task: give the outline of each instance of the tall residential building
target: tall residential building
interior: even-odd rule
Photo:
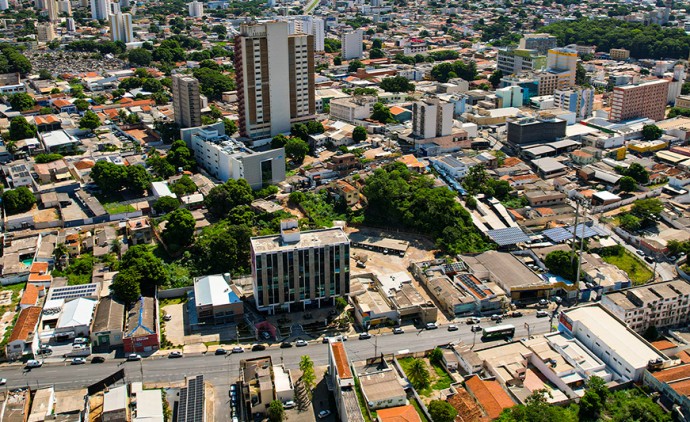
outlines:
[[[8,10],[9,6],[8,0],[0,0],[0,11]]]
[[[353,31],[348,33],[344,32],[341,36],[341,41],[342,57],[344,60],[357,59],[361,58],[363,54],[363,29],[357,29]]]
[[[497,57],[497,68],[503,72],[505,76],[540,70],[546,67],[546,57],[535,50],[519,49],[507,49],[503,50],[499,50]]]
[[[454,105],[436,98],[427,98],[420,101],[413,103],[412,112],[412,135],[419,138],[424,139],[434,138],[451,135],[453,124]]]
[[[53,24],[49,22],[38,23],[36,27],[37,29],[37,38],[38,42],[47,42],[52,41],[56,37]]]
[[[350,241],[342,228],[336,228],[299,232],[297,219],[281,221],[281,234],[251,238],[251,261],[254,286],[254,296],[258,310],[273,313],[277,307],[289,311],[298,309],[303,310],[306,305],[315,304],[320,307],[322,303],[332,304],[336,297],[347,296],[350,291]]]
[[[49,22],[54,23],[58,21],[59,13],[59,11],[58,0],[45,0],[45,3],[48,16]]]
[[[64,13],[68,16],[72,16],[71,0],[58,0],[58,5],[59,13]]]
[[[522,107],[523,103],[523,98],[522,89],[520,86],[514,85],[501,88],[497,89],[495,92],[498,102],[497,107],[500,108],[516,107],[517,108]]]
[[[110,7],[110,0],[90,0],[91,12],[92,19],[97,20],[107,20],[110,15],[111,8]]]
[[[669,282],[654,283],[605,294],[601,301],[601,305],[627,324],[633,330],[641,334],[651,327],[661,328],[669,326],[687,325],[690,320],[690,284],[683,280],[674,280]]]
[[[547,68],[549,72],[559,74],[567,74],[567,77],[569,86],[575,86],[578,55],[576,50],[565,48],[556,48],[548,51],[547,56]]]
[[[197,0],[193,1],[188,4],[189,16],[192,17],[200,17],[204,14],[203,7],[203,3],[200,1],[195,1]]]
[[[133,41],[132,15],[128,13],[118,13],[110,16],[110,28],[112,41],[121,41],[125,43],[129,43]]]
[[[669,86],[669,81],[661,79],[638,84],[622,86],[614,88],[613,95],[610,119],[613,123],[637,118],[644,117],[657,121],[664,120]]]
[[[525,34],[519,42],[519,49],[536,50],[540,55],[544,55],[551,49],[557,47],[557,38],[552,35],[544,33],[538,33],[534,34]]]
[[[111,8],[110,13],[110,15],[118,14],[121,13],[121,8],[119,3],[115,2],[110,2],[109,4]]]
[[[314,36],[300,34],[288,35],[288,24],[284,22],[269,22],[260,24],[240,26],[240,33],[235,39],[235,61],[239,111],[239,127],[241,136],[256,139],[263,139],[289,131],[292,123],[312,119],[315,114],[314,61]]]
[[[687,75],[684,64],[678,64],[673,67],[673,76],[669,83],[669,86],[667,98],[667,102],[671,104],[675,105],[676,98],[680,95],[682,91],[682,87],[685,81]]]
[[[76,27],[75,23],[74,18],[71,17],[66,19],[66,28],[68,32],[74,32],[76,31]]]
[[[594,93],[595,95],[594,88],[578,88],[580,89],[560,90],[554,91],[554,107],[574,112],[578,121],[591,117],[593,112]]]
[[[313,16],[306,15],[304,16],[289,16],[285,18],[288,23],[288,30],[290,35],[302,33],[301,34],[314,35],[314,51],[324,51],[324,46],[325,32],[323,19],[313,17]]]
[[[197,79],[192,76],[177,74],[172,76],[172,91],[174,110],[175,122],[182,128],[196,127],[201,125],[201,102],[199,90],[199,83]]]

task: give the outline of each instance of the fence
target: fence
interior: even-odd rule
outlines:
[[[186,296],[187,292],[193,290],[193,286],[187,286],[185,287],[175,288],[171,289],[161,290],[158,291],[158,299],[164,299],[182,297]]]

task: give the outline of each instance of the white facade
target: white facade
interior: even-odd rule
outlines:
[[[90,0],[91,12],[92,19],[97,20],[107,20],[110,15],[110,0]]]
[[[413,136],[423,139],[433,138],[451,135],[452,131],[454,106],[450,103],[442,101],[438,99],[432,98],[413,103],[412,112],[413,112],[412,121],[413,121],[412,132]]]
[[[341,41],[342,57],[344,60],[357,59],[361,58],[363,54],[363,33],[362,29],[357,29],[348,33],[343,33],[341,37]]]
[[[128,13],[118,13],[110,16],[111,40],[114,41],[121,41],[125,43],[129,43],[133,41],[132,15]]]
[[[67,18],[66,21],[66,28],[68,32],[74,32],[76,31],[76,27],[75,22],[73,18]]]
[[[553,95],[554,103],[553,102],[554,107],[570,111],[575,113],[576,119],[578,121],[592,117],[595,92],[593,88],[578,88],[580,89],[562,90],[555,90]]]
[[[0,0],[0,11],[3,11],[8,9],[9,7],[8,0]]]
[[[377,101],[377,97],[362,96],[364,97],[352,97],[332,99],[330,102],[330,114],[332,118],[355,124],[358,120],[363,120],[370,117],[373,111],[373,106]]]
[[[66,16],[72,16],[72,12],[71,3],[69,0],[58,0],[58,5],[59,13],[64,13],[68,15]]]
[[[190,17],[200,17],[204,14],[203,7],[203,3],[199,1],[194,1],[188,4],[189,14]]]
[[[49,22],[54,23],[58,21],[59,12],[58,7],[58,1],[56,0],[46,0],[46,8],[48,15]]]
[[[56,37],[53,24],[49,22],[40,23],[36,26],[37,30],[37,38],[38,42],[47,42],[52,41]]]
[[[318,18],[311,16],[292,16],[287,18],[289,35],[299,34],[314,35],[314,51],[321,52],[319,51],[324,51],[325,27],[323,19]]]

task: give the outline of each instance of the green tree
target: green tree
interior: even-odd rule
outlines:
[[[278,422],[282,421],[285,417],[285,412],[283,404],[280,400],[274,400],[270,402],[267,413],[270,422]]]
[[[316,378],[314,368],[314,363],[309,355],[304,355],[300,357],[299,368],[302,373],[300,379],[306,390],[309,398],[311,399],[312,395],[312,390],[315,384]]]
[[[634,178],[633,178],[629,176],[623,176],[619,181],[619,187],[621,191],[626,192],[631,192],[636,190],[637,188],[637,184]]]
[[[579,404],[578,415],[581,420],[598,420],[601,412],[604,410],[609,391],[604,380],[596,376],[592,376],[587,382],[586,387],[586,391]]]
[[[645,140],[654,140],[658,139],[662,136],[663,132],[658,126],[652,124],[650,125],[644,125],[642,129],[642,135]]]
[[[356,126],[352,133],[352,137],[355,142],[361,142],[366,140],[367,138],[367,133],[366,129],[362,126]]]
[[[462,184],[467,193],[471,195],[475,195],[481,192],[483,187],[485,187],[489,178],[488,174],[485,169],[483,165],[476,165],[471,167],[466,176],[463,180]]]
[[[93,131],[101,125],[100,119],[97,114],[90,110],[87,110],[84,114],[79,123],[79,127],[83,129],[88,129]]]
[[[436,347],[430,352],[428,357],[431,363],[436,364],[441,364],[441,363],[443,359],[443,351],[438,347]]]
[[[649,173],[640,163],[634,162],[626,169],[621,167],[616,169],[622,174],[626,176],[632,177],[636,182],[643,185],[649,183]]]
[[[138,274],[135,269],[124,267],[123,271],[118,272],[115,277],[111,286],[111,290],[115,297],[130,305],[136,302],[141,295],[141,289],[140,285],[142,277]]]
[[[153,205],[154,210],[158,213],[166,214],[175,210],[179,208],[181,202],[176,198],[168,196],[163,196],[157,200]]]
[[[378,38],[376,38],[372,40],[372,49],[382,49],[383,45],[382,39]]]
[[[429,404],[428,409],[432,419],[435,422],[453,422],[458,414],[457,410],[449,403],[443,400],[432,400]]]
[[[621,227],[625,230],[630,232],[634,232],[640,229],[642,225],[642,220],[634,215],[626,213],[619,216],[619,222]]]
[[[147,66],[153,61],[153,57],[151,52],[143,48],[136,48],[129,51],[127,57],[130,63],[136,66]]]
[[[167,284],[169,277],[164,267],[162,260],[154,255],[147,245],[134,245],[129,248],[122,258],[120,264],[120,268],[130,269],[140,276],[139,282],[142,293],[147,294],[153,294],[155,290],[156,286],[165,285]]]
[[[181,140],[178,140],[172,143],[171,147],[166,156],[166,160],[177,169],[178,168],[190,171],[195,169],[197,164],[195,159],[194,159],[192,150],[188,148],[185,142]]]
[[[83,99],[76,99],[73,104],[76,106],[77,110],[81,111],[85,111],[89,109],[90,103],[87,101]]]
[[[249,260],[250,256],[250,238],[254,235],[252,230],[247,224],[233,224],[227,219],[211,226],[204,228],[191,249],[191,253],[195,270],[199,274],[215,274],[228,272],[244,274],[250,270]],[[233,209],[238,210],[243,207],[237,207]]]
[[[524,405],[519,405],[504,409],[497,421],[502,422],[551,422],[555,421],[562,422],[578,422],[577,416],[570,413],[568,410],[558,406],[554,406],[549,403],[546,398],[549,393],[545,390],[536,390],[527,398]]]
[[[118,165],[108,161],[103,160],[101,161],[97,161],[90,173],[91,178],[99,187],[103,192],[116,192],[122,189],[127,182],[127,171],[125,166]]]
[[[233,208],[242,205],[249,205],[253,200],[252,189],[245,179],[229,179],[225,184],[213,187],[203,201],[211,214],[219,218],[225,217]]]
[[[284,147],[287,143],[289,139],[289,138],[282,134],[277,134],[279,135],[274,136],[271,141],[271,148],[275,149]]]
[[[148,79],[145,79],[142,85],[142,89],[145,91],[153,93],[161,92],[163,90],[163,86],[160,80],[151,78],[146,78]]]
[[[578,258],[576,255],[571,264],[571,252],[563,250],[557,250],[547,254],[544,260],[544,263],[551,272],[572,281],[575,281],[578,263]]]
[[[341,66],[342,64],[342,58],[339,56],[337,56],[333,58],[333,64],[336,66]]]
[[[171,213],[168,219],[163,235],[166,242],[174,251],[188,245],[192,242],[194,234],[196,221],[191,212],[183,208],[179,208]]]
[[[389,108],[382,103],[378,102],[373,106],[373,111],[371,117],[372,119],[384,124],[389,123],[394,123],[395,120]]]
[[[646,199],[641,199],[634,202],[631,211],[632,214],[642,219],[644,224],[648,223],[660,215],[664,208],[663,203],[659,199],[653,198],[648,198]]]
[[[364,66],[362,62],[356,59],[351,61],[348,64],[348,72],[350,73],[354,73],[360,68],[364,68]]]
[[[408,79],[402,76],[396,76],[394,77],[388,77],[383,79],[379,84],[380,88],[387,92],[407,92],[414,91],[415,87]]]
[[[380,59],[385,57],[385,53],[379,48],[373,48],[369,53],[369,58],[372,59]]]
[[[501,80],[504,76],[502,71],[499,69],[497,69],[490,75],[488,79],[494,89],[498,87],[500,84]]]
[[[293,137],[285,144],[285,155],[295,162],[300,163],[303,161],[309,151],[309,146],[306,142],[299,138]]]
[[[414,387],[418,390],[424,389],[428,387],[430,382],[430,375],[426,365],[423,360],[419,359],[414,359],[407,370],[407,374],[408,378]]]
[[[10,122],[9,135],[11,140],[14,141],[35,137],[37,133],[37,129],[36,126],[29,124],[26,119],[22,116],[17,116],[12,118]]]
[[[237,132],[238,128],[237,123],[233,120],[227,118],[223,118],[224,127],[226,135],[231,136],[235,133]]]
[[[193,194],[198,189],[196,185],[189,176],[184,175],[170,186],[170,190],[177,195],[181,197],[182,196]]]
[[[22,186],[12,190],[7,190],[2,193],[2,203],[7,214],[13,214],[25,212],[31,209],[36,202],[35,196],[33,194],[27,187]]]
[[[60,154],[54,153],[44,153],[42,154],[37,154],[34,158],[36,163],[48,163],[62,159],[64,157]]]
[[[324,132],[325,130],[322,123],[318,121],[314,120],[313,120],[306,123],[306,126],[308,134],[319,134]]]
[[[347,307],[348,303],[346,299],[342,297],[337,297],[335,300],[335,306],[339,313],[342,313],[345,309]]]
[[[52,80],[52,75],[50,71],[46,69],[40,69],[39,72],[39,79],[44,80]]]
[[[25,93],[17,93],[9,96],[8,101],[12,107],[13,110],[18,111],[24,111],[30,109],[36,105],[35,99],[29,95]]]
[[[306,124],[302,123],[297,123],[291,126],[291,136],[299,138],[306,142],[310,141],[309,140],[309,130]]]
[[[132,191],[138,193],[142,193],[147,190],[148,190],[151,184],[151,175],[143,166],[139,165],[134,165],[126,167],[126,177],[125,186]]]
[[[222,99],[223,92],[231,91],[235,89],[235,80],[219,71],[207,68],[198,68],[193,71],[194,77],[198,79],[201,86],[201,92],[211,100],[218,101]]]
[[[584,85],[588,84],[589,80],[587,76],[587,72],[583,65],[579,62],[576,65],[576,84],[580,85]]]

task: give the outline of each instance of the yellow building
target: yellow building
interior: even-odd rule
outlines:
[[[658,140],[651,141],[634,141],[628,144],[628,149],[634,152],[641,153],[641,154],[659,151],[668,147],[668,143],[666,141]]]

